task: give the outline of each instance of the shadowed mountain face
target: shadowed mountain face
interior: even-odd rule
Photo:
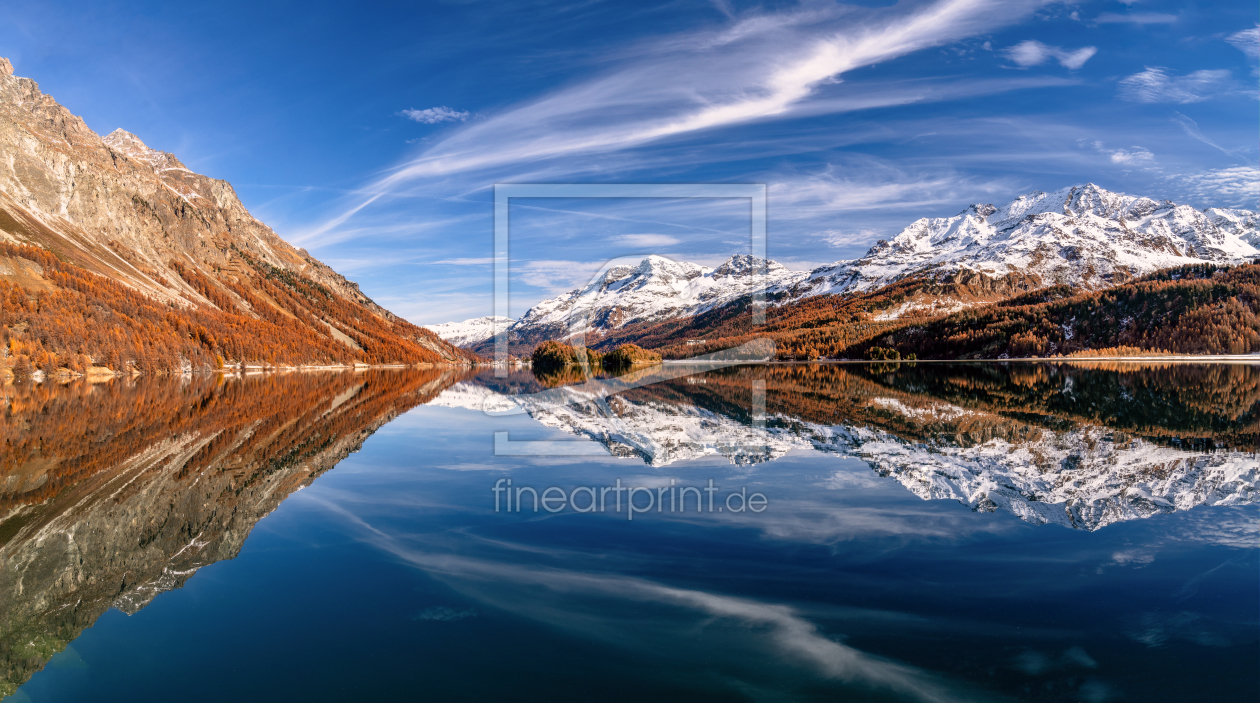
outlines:
[[[639,371],[616,380],[631,387],[604,397],[599,380],[537,392],[525,381],[490,379],[456,385],[433,402],[501,412],[515,405],[543,424],[599,441],[615,456],[636,457],[655,467],[710,455],[726,456],[733,464],[757,465],[803,449],[859,458],[924,499],[955,499],[978,511],[1007,510],[1030,522],[1094,530],[1115,522],[1207,505],[1254,503],[1259,498],[1260,464],[1255,451],[1260,433],[1260,368],[1251,365],[1099,364],[892,364],[744,366],[667,379],[671,366]]]
[[[227,377],[142,378],[101,384],[5,386],[0,392],[0,573],[0,695],[10,694],[111,606],[132,614],[163,592],[181,586],[200,567],[235,556],[257,521],[360,446],[375,430],[412,407],[427,402],[461,377],[454,371],[410,370]]]

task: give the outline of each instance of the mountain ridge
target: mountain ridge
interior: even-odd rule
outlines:
[[[916,278],[924,283],[919,292],[911,291],[898,306],[881,312],[881,319],[940,315],[1057,285],[1068,285],[1080,291],[1096,291],[1129,281],[1158,270],[1196,264],[1232,265],[1260,258],[1260,221],[1254,211],[1210,207],[1201,211],[1190,206],[1107,191],[1091,182],[1050,192],[1034,191],[1001,206],[974,203],[953,217],[917,219],[890,240],[881,240],[858,259],[838,261],[803,273],[767,260],[765,282],[769,304],[784,304],[818,296],[866,294]],[[746,298],[756,287],[754,275],[761,260],[736,256],[716,269],[650,256],[635,266],[609,267],[584,288],[539,302],[507,328],[512,347],[526,347],[547,339],[565,339],[577,332],[605,334],[630,326],[697,316]],[[488,354],[489,333],[479,342],[461,338],[461,344]],[[692,280],[707,281],[698,292]],[[716,275],[724,269],[738,275]]]
[[[155,336],[162,340],[161,370],[208,368],[226,363],[331,363],[469,363],[475,356],[402,319],[372,301],[356,285],[304,251],[290,245],[246,210],[230,183],[192,172],[175,155],[150,148],[139,137],[120,129],[102,138],[29,78],[14,77],[11,62],[0,63],[0,154],[0,244],[50,251],[65,274],[79,283],[78,298],[40,272],[49,267],[32,263],[37,256],[10,252],[0,263],[0,283],[19,287],[28,294],[62,292],[58,305],[96,306],[124,305],[125,294],[114,291],[104,298],[81,289],[94,285],[74,272],[80,269],[114,281],[173,311],[180,322],[162,323],[160,315],[149,315],[155,323],[142,330],[129,320],[116,320],[127,330],[116,346],[125,347],[122,363],[144,354]],[[19,352],[9,348],[16,339],[37,366],[53,362],[62,366],[78,352],[96,358],[109,354],[109,349],[71,349],[69,341],[33,332],[38,311],[17,303],[0,324],[4,366],[12,365]],[[253,356],[234,358],[231,350],[214,347],[215,334],[200,334],[201,350],[189,346],[179,326],[208,328],[204,313],[247,332],[250,320],[275,322],[264,330],[273,335],[265,344],[237,347]],[[290,345],[283,354],[268,353],[267,346]],[[151,360],[132,369],[160,370]]]

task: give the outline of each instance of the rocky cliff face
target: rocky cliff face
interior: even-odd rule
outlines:
[[[180,306],[215,306],[211,299],[175,271],[174,263],[193,267],[215,281],[231,281],[249,288],[260,269],[285,272],[307,279],[390,325],[398,319],[364,295],[356,285],[302,250],[293,247],[248,213],[229,183],[192,172],[172,154],[151,149],[136,136],[120,129],[102,138],[29,78],[14,77],[11,63],[0,58],[0,242],[34,245],[54,252],[58,258],[119,281],[152,298]],[[465,357],[418,327],[407,336],[453,360]],[[240,296],[225,288],[223,294],[245,309]]]
[[[0,393],[1,422],[10,450],[0,471],[0,694],[8,695],[112,606],[133,614],[165,591],[180,587],[203,566],[235,557],[255,524],[287,498],[358,449],[375,430],[412,407],[430,399],[461,377],[453,369],[327,373],[218,379],[144,378],[93,386],[81,383],[56,389],[8,387]],[[80,420],[92,415],[90,427]]]

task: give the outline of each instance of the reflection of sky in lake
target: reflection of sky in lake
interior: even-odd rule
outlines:
[[[749,467],[711,455],[659,467],[615,457],[494,457],[492,432],[506,430],[521,439],[573,439],[523,416],[491,417],[469,409],[421,406],[378,431],[361,450],[261,521],[237,558],[203,567],[183,588],[163,595],[132,616],[109,612],[22,688],[13,701],[286,699],[316,700],[537,698],[541,700],[647,699],[730,700],[1196,700],[1251,700],[1256,692],[1258,603],[1255,505],[1207,507],[1116,523],[1094,532],[1028,524],[1005,512],[975,512],[953,500],[924,501],[859,459],[795,447],[772,463]],[[759,490],[771,499],[763,514],[647,514],[630,523],[619,514],[494,513],[490,486],[508,475],[520,486],[657,485],[669,479]]]

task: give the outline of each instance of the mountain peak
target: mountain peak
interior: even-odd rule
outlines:
[[[641,261],[636,273],[643,276],[656,278],[663,277],[667,279],[679,278],[685,280],[689,280],[703,275],[707,272],[705,268],[692,263],[675,261],[671,259],[657,255],[649,255]]]
[[[13,75],[14,69],[10,61],[6,58],[0,56],[0,75]]]
[[[1109,287],[1162,268],[1202,263],[1234,264],[1260,255],[1260,240],[1255,213],[1247,211],[1199,211],[1189,206],[1109,191],[1091,182],[1049,192],[1035,191],[1019,196],[1000,208],[975,204],[951,218],[922,218],[909,225],[890,242],[872,247],[858,262],[824,267],[813,272],[809,281],[795,295],[870,291],[918,273],[943,278],[965,271],[964,279],[980,273],[992,282],[985,295],[1008,295],[1062,282],[1084,290]],[[975,303],[958,300],[958,306]]]
[[[115,151],[148,165],[156,171],[161,171],[170,169],[187,170],[173,154],[153,149],[149,147],[137,136],[125,130],[118,128],[102,139],[104,143]]]
[[[968,206],[965,210],[960,213],[960,216],[972,216],[984,219],[998,211],[997,208],[991,204],[976,203]]]
[[[773,260],[764,259],[747,254],[741,254],[733,256],[713,271],[714,278],[720,278],[726,276],[742,276],[774,272],[785,271],[786,267]]]
[[[130,148],[145,152],[152,151],[138,136],[121,128],[117,128],[112,132],[105,136],[103,140],[112,147],[121,149]]]
[[[255,361],[265,348],[299,361],[407,359],[435,361],[467,358],[428,332],[405,323],[366,297],[357,286],[318,260],[299,252],[249,213],[228,183],[191,172],[171,154],[150,148],[137,136],[120,128],[103,138],[50,96],[41,93],[33,80],[8,76],[12,65],[5,61],[0,83],[0,179],[0,241],[54,251],[56,259],[75,266],[76,276],[102,275],[158,303],[174,305],[174,315],[194,320],[211,308],[242,323],[239,346],[228,349],[204,342],[190,343],[186,334],[173,332],[163,357],[147,356],[146,368],[179,369],[179,358],[195,366],[212,366],[212,349],[225,360]],[[264,279],[277,269],[309,281],[320,296],[300,305],[305,312],[295,318],[286,306],[291,303],[261,294]],[[311,356],[269,336],[282,327],[295,332]],[[271,320],[269,309],[288,322],[244,326],[243,320]],[[379,351],[356,340],[386,339]],[[329,293],[341,300],[327,308]]]

